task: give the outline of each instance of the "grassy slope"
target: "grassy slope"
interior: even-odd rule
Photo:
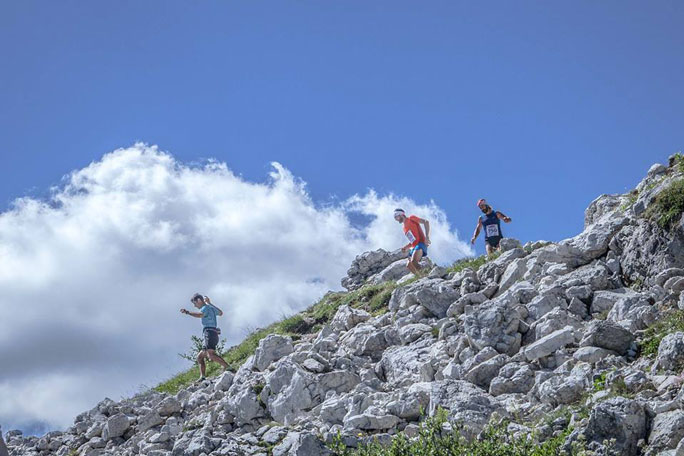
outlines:
[[[392,291],[398,286],[393,281],[378,285],[366,285],[359,289],[351,292],[331,292],[325,295],[319,302],[302,312],[274,323],[265,328],[259,329],[248,335],[241,343],[230,348],[222,355],[233,371],[238,369],[246,359],[253,354],[262,338],[269,334],[277,334],[288,335],[296,339],[302,335],[317,332],[325,324],[331,320],[341,305],[350,305],[351,307],[363,309],[374,315],[378,315],[386,312]],[[199,377],[199,370],[196,365],[188,370],[184,371],[155,387],[156,391],[175,394],[181,389],[189,385]],[[449,267],[449,272],[457,272],[467,268],[477,269],[488,260],[483,255],[482,257],[460,260]],[[215,363],[209,363],[207,367],[207,376],[216,376],[221,372],[220,367]],[[413,279],[401,285],[406,286],[417,279]]]

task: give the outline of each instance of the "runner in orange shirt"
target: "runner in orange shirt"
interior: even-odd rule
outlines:
[[[404,209],[395,209],[394,213],[394,217],[397,222],[402,223],[404,233],[410,242],[401,249],[405,252],[409,250],[409,258],[407,264],[407,268],[416,276],[421,268],[419,263],[422,257],[428,255],[427,248],[430,244],[429,234],[430,230],[429,222],[414,215],[406,216]],[[420,224],[425,225],[425,234],[420,225]]]

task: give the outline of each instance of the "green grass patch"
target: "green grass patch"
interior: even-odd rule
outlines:
[[[677,152],[679,153],[674,154],[673,161],[670,165],[679,172],[684,174],[684,156],[681,152]]]
[[[606,377],[607,371],[603,371],[599,376],[599,377],[594,380],[593,385],[593,390],[596,392],[605,390],[606,384]]]
[[[501,255],[501,251],[496,251],[491,256],[483,255],[479,257],[471,258],[465,258],[457,261],[451,266],[446,270],[450,273],[457,273],[467,268],[477,271],[478,269],[489,261],[492,261],[496,259]]]
[[[341,305],[348,305],[352,307],[365,310],[374,315],[378,315],[386,312],[392,291],[398,286],[393,282],[376,285],[367,285],[351,292],[331,292],[327,294],[318,302],[304,311],[295,315],[287,317],[264,328],[256,330],[250,334],[240,343],[228,349],[223,355],[231,370],[235,371],[255,352],[260,340],[269,334],[276,334],[287,335],[296,340],[304,334],[308,334],[318,331],[320,327],[331,320]],[[156,391],[172,394],[176,394],[180,389],[186,387],[199,378],[199,368],[195,365],[155,387]],[[214,363],[207,363],[206,377],[212,377],[221,373],[221,367]]]
[[[505,422],[497,426],[490,425],[482,433],[479,438],[469,441],[462,437],[457,424],[453,432],[444,432],[444,426],[447,421],[447,413],[441,409],[434,417],[427,418],[421,425],[417,438],[413,439],[408,438],[404,433],[400,433],[394,437],[389,445],[385,446],[378,443],[373,443],[355,448],[347,448],[339,435],[334,439],[330,447],[336,456],[437,456],[458,455],[481,456],[549,456],[559,454],[562,446],[572,429],[568,429],[557,436],[540,443],[536,442],[525,435],[518,437],[513,437],[508,434]]]
[[[652,357],[657,355],[659,345],[663,338],[669,334],[680,331],[684,331],[684,311],[678,310],[672,310],[667,312],[658,320],[652,325],[646,329],[643,340],[640,345],[641,354],[648,357]]]
[[[655,201],[651,204],[646,212],[646,216],[655,221],[662,229],[669,230],[679,219],[684,211],[684,178],[674,182],[656,196]]]
[[[628,200],[622,204],[619,208],[619,210],[623,212],[627,210],[633,206],[636,202],[638,198],[639,194],[638,190],[634,189],[630,193],[628,197]]]

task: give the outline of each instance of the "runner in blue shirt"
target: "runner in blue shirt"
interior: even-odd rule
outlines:
[[[191,312],[185,309],[180,310],[181,313],[201,319],[203,327],[203,333],[204,343],[203,348],[198,355],[197,359],[200,369],[200,380],[204,380],[206,371],[205,359],[209,359],[218,363],[225,369],[228,369],[228,365],[224,359],[215,352],[217,346],[219,341],[220,330],[217,325],[217,316],[222,316],[223,312],[217,307],[212,304],[209,297],[196,293],[190,300],[196,308],[200,310],[199,312]]]
[[[500,242],[503,237],[500,224],[500,220],[502,220],[506,223],[510,223],[512,220],[511,218],[498,211],[493,210],[484,199],[480,199],[477,203],[477,205],[484,214],[484,216],[480,216],[473,236],[470,241],[473,245],[480,232],[480,230],[484,228],[485,234],[485,241],[486,251],[488,255],[491,255],[494,251],[499,249]]]

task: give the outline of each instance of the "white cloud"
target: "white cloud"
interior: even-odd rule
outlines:
[[[223,163],[211,162],[202,166],[186,166],[160,150],[140,144],[113,152],[67,177],[63,186],[55,190],[50,202],[26,198],[17,200],[12,209],[0,215],[0,307],[4,315],[0,322],[0,423],[5,428],[41,421],[53,427],[66,427],[78,412],[89,408],[106,395],[116,399],[143,384],[152,385],[188,366],[176,354],[187,349],[189,336],[199,332],[199,322],[177,313],[195,291],[206,293],[227,313],[220,322],[230,344],[240,341],[246,328],[263,327],[278,317],[306,308],[329,289],[339,289],[339,282],[355,255],[374,248],[394,249],[405,243],[400,227],[391,216],[396,206],[431,220],[433,246],[429,253],[436,262],[447,263],[472,252],[450,228],[444,212],[435,205],[419,206],[406,197],[380,196],[373,192],[351,198],[340,204],[317,205],[307,196],[305,184],[276,162],[267,182],[251,183],[235,175]],[[371,221],[363,226],[354,225],[349,219],[360,214]]]

